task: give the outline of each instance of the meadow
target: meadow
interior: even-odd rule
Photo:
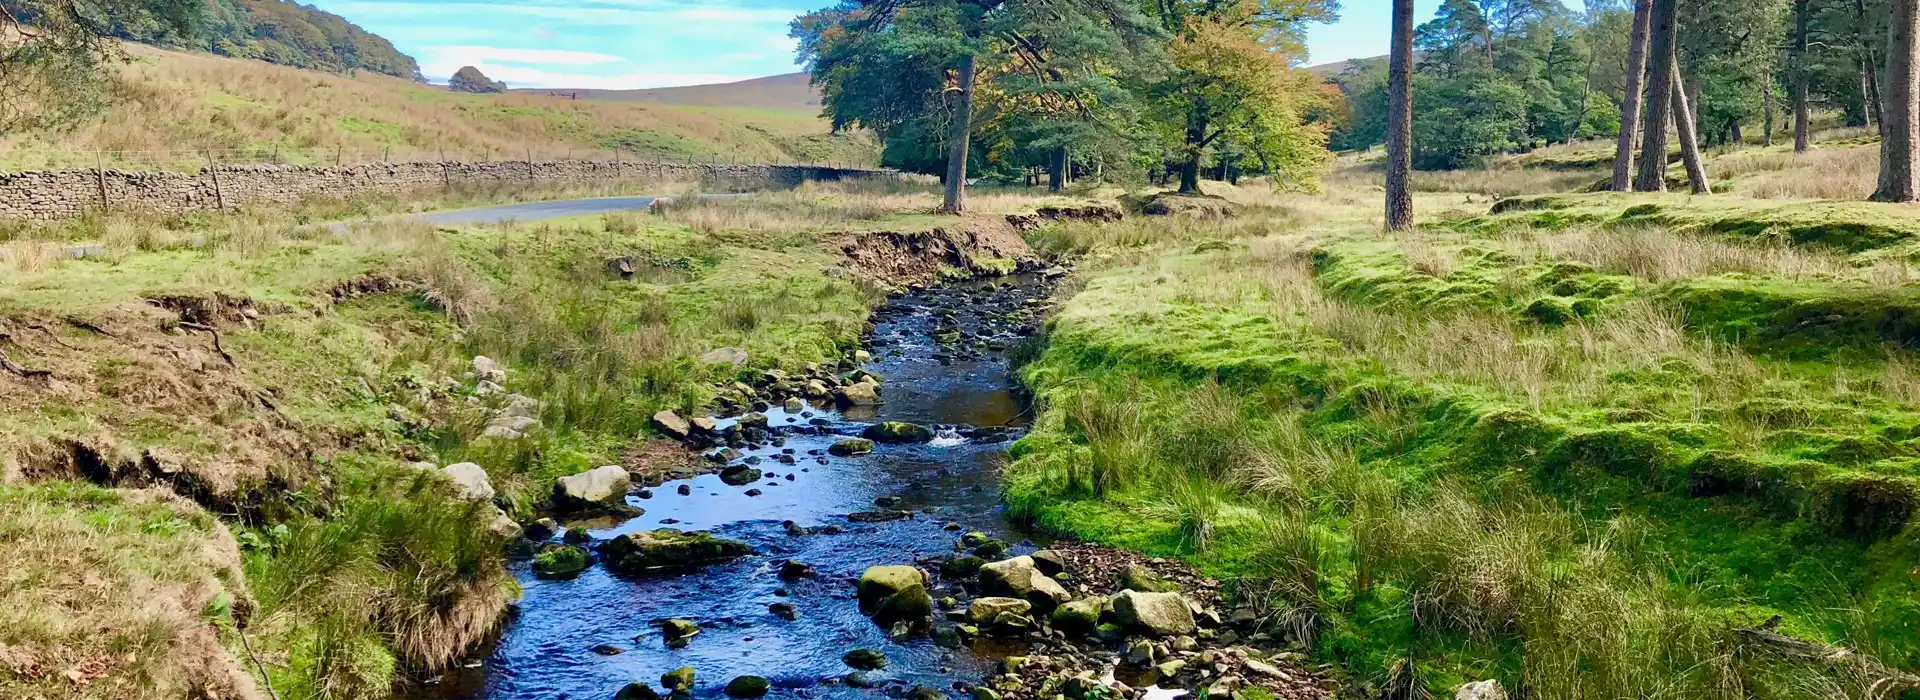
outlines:
[[[1076,285],[1021,371],[1043,407],[1035,432],[1016,445],[1006,498],[1013,512],[1057,533],[1191,560],[1231,585],[1276,634],[1345,669],[1356,693],[1378,698],[1452,694],[1463,683],[1493,677],[1528,698],[1886,698],[1913,691],[1920,659],[1915,507],[1920,505],[1920,395],[1915,386],[1914,210],[1852,201],[1872,146],[1840,144],[1803,157],[1775,151],[1725,152],[1710,162],[1731,193],[1706,197],[1578,192],[1606,174],[1588,161],[1592,147],[1571,146],[1508,159],[1485,171],[1417,175],[1422,226],[1402,237],[1379,234],[1377,175],[1363,162],[1343,162],[1322,194],[1292,195],[1212,184],[1242,208],[1239,217],[1216,221],[1134,218],[1113,226],[1064,225],[1039,234],[1036,244],[1077,259]]]

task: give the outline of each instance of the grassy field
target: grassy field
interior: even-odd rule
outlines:
[[[1351,671],[1355,690],[1370,693],[1407,668],[1435,695],[1490,676],[1534,698],[1874,698],[1897,696],[1920,664],[1920,526],[1920,373],[1920,297],[1912,288],[1917,209],[1818,198],[1853,193],[1864,181],[1816,177],[1835,168],[1857,175],[1870,146],[1840,145],[1801,157],[1769,151],[1717,154],[1711,167],[1729,175],[1727,196],[1546,194],[1604,176],[1594,164],[1548,165],[1542,158],[1580,158],[1575,147],[1513,160],[1485,172],[1422,175],[1420,231],[1396,238],[1379,234],[1377,175],[1350,163],[1320,196],[1273,195],[1254,188],[1216,188],[1244,205],[1241,217],[1219,222],[1135,219],[1105,229],[1072,224],[1041,232],[1038,245],[1080,258],[1077,285],[1022,372],[1045,406],[1035,432],[1017,444],[1006,497],[1014,512],[1063,534],[1189,559],[1233,585],[1275,631]],[[1797,657],[1755,627],[1850,651],[1845,656]]]
[[[443,228],[385,221],[336,231],[301,221],[400,206],[382,201],[162,220],[117,216],[11,229],[0,243],[0,349],[15,368],[0,370],[0,534],[15,562],[0,578],[0,697],[193,697],[191,687],[252,687],[229,697],[259,698],[268,681],[282,700],[378,698],[404,678],[444,668],[493,628],[513,594],[500,539],[486,533],[500,508],[524,522],[544,506],[554,477],[619,463],[646,474],[675,455],[648,445],[647,418],[660,408],[692,409],[738,373],[842,360],[849,354],[883,288],[845,269],[839,249],[823,244],[849,231],[917,229],[940,198],[931,184],[811,185],[739,200],[685,203],[662,216],[621,214],[520,225]],[[490,414],[514,399],[481,391],[470,366],[476,354],[498,359],[510,373],[504,389],[536,400],[539,423],[518,440],[486,437]],[[500,495],[491,503],[467,504],[409,464],[483,464]],[[984,192],[974,201],[985,217],[1026,210],[1046,200]],[[748,352],[745,369],[696,359],[720,346]],[[101,254],[72,260],[57,247],[67,241],[100,241]],[[620,256],[636,262],[632,281],[608,275],[606,262]]]
[[[127,47],[136,60],[122,70],[120,97],[106,112],[72,130],[11,135],[0,141],[0,171],[53,167],[196,168],[205,165],[209,155],[222,161],[315,164],[439,158],[506,159],[611,158],[613,149],[624,149],[627,157],[793,163],[829,161],[862,164],[876,163],[878,148],[869,137],[834,133],[814,109],[701,107],[575,100],[531,94],[471,95],[366,72],[350,77],[200,54],[178,53],[137,45]]]

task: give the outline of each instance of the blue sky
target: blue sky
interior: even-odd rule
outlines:
[[[463,65],[475,65],[489,76],[515,87],[631,89],[724,82],[794,72],[794,44],[787,36],[787,23],[797,15],[828,4],[828,0],[306,0],[312,4],[345,17],[388,39],[421,62],[426,77],[439,83]],[[1385,54],[1390,0],[1345,0],[1340,23],[1313,27],[1309,46],[1314,64]],[[1416,11],[1421,22],[1430,17],[1441,0],[1417,0]]]

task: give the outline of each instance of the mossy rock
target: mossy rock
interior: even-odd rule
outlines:
[[[1814,515],[1816,520],[1833,532],[1867,541],[1877,541],[1897,534],[1906,528],[1920,502],[1920,488],[1913,479],[1849,472],[1837,472],[1822,477],[1815,485]]]
[[[1639,480],[1650,486],[1662,487],[1677,463],[1677,457],[1671,442],[1638,429],[1618,428],[1601,428],[1568,435],[1553,447],[1542,460],[1550,473],[1562,476],[1576,476],[1568,473],[1576,469],[1593,469],[1612,475]]]
[[[662,675],[661,684],[671,692],[676,694],[689,692],[693,689],[696,677],[696,670],[690,666],[682,666]]]
[[[727,696],[735,698],[757,698],[765,696],[768,692],[771,686],[768,680],[764,677],[749,675],[734,677],[725,687],[724,691]]]
[[[1543,325],[1554,326],[1564,325],[1578,319],[1579,315],[1575,310],[1571,301],[1557,296],[1544,296],[1529,303],[1522,311],[1523,316]]]
[[[933,429],[914,423],[891,421],[867,426],[862,432],[862,438],[878,443],[893,444],[923,443],[933,440],[935,436]]]
[[[533,559],[532,566],[536,576],[543,578],[562,579],[575,577],[591,565],[591,558],[588,552],[580,547],[563,544],[549,543],[541,548],[539,552]]]
[[[639,574],[653,571],[692,567],[715,563],[753,554],[752,548],[745,543],[715,537],[705,532],[684,532],[666,529],[625,534],[602,543],[599,549],[609,569],[622,574]]]
[[[836,442],[828,448],[829,453],[835,456],[853,456],[871,454],[874,444],[872,440],[853,438],[848,438]]]
[[[1500,409],[1483,413],[1475,420],[1470,432],[1469,447],[1480,460],[1498,466],[1535,464],[1564,435],[1564,430],[1539,415],[1516,409]]]

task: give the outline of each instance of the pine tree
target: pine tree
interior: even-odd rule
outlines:
[[[1916,41],[1916,33],[1920,33],[1920,0],[1894,0],[1883,91],[1882,162],[1878,188],[1872,199],[1879,201],[1908,203],[1920,201],[1920,147],[1920,81],[1914,65],[1920,57],[1920,41]]]
[[[1646,108],[1643,122],[1642,150],[1634,189],[1645,192],[1666,191],[1665,177],[1668,141],[1667,118],[1677,89],[1683,88],[1675,83],[1675,40],[1677,13],[1676,0],[1652,0],[1650,9]]]
[[[1414,29],[1413,0],[1393,0],[1392,36],[1389,71],[1389,121],[1387,147],[1385,226],[1389,231],[1411,231],[1414,226],[1413,204],[1410,186],[1412,162],[1412,72]]]
[[[1621,126],[1618,136],[1612,183],[1612,189],[1616,191],[1631,191],[1635,159],[1634,147],[1638,136],[1637,131],[1643,111],[1642,107],[1647,60],[1647,47],[1652,0],[1635,0],[1632,35],[1626,79],[1626,91],[1621,110]]]
[[[1811,148],[1811,108],[1809,98],[1811,75],[1808,53],[1810,42],[1810,13],[1809,0],[1794,0],[1795,6],[1794,82],[1793,87],[1795,142],[1795,152],[1804,153]]]

